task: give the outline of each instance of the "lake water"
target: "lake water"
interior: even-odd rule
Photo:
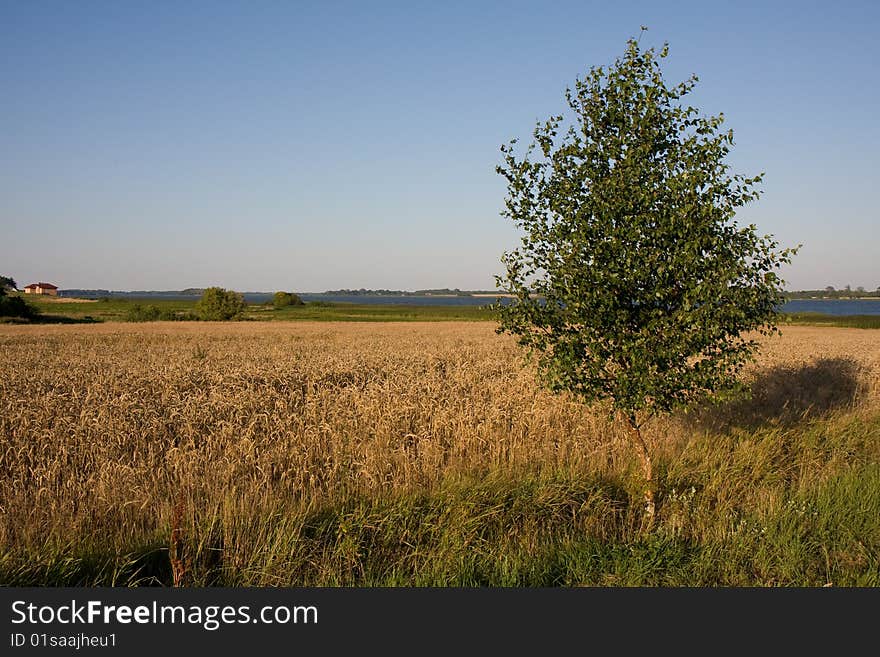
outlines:
[[[827,299],[799,299],[790,301],[783,305],[782,311],[791,313],[800,312],[812,312],[838,316],[847,315],[880,315],[880,299],[843,299],[839,300]]]
[[[300,294],[303,301],[321,301],[339,303],[407,305],[435,305],[476,306],[494,303],[495,297],[396,296],[344,296],[317,294]],[[829,299],[804,299],[790,301],[783,305],[782,310],[789,313],[802,312],[813,312],[832,315],[880,315],[880,299],[833,300]],[[246,294],[245,298],[249,301],[260,303],[269,299],[272,295],[251,295]]]
[[[301,294],[304,301],[346,302],[365,304],[438,305],[478,306],[493,303],[496,298],[488,297],[373,296],[340,296],[317,294]],[[880,299],[836,300],[805,299],[790,301],[783,305],[782,310],[789,313],[802,312],[813,312],[832,315],[880,315]],[[259,302],[267,300],[270,295],[264,295]]]
[[[424,305],[467,306],[478,306],[494,303],[496,299],[492,297],[446,296],[399,296],[395,295],[385,296],[379,295],[375,296],[308,294],[299,294],[304,301],[320,301],[336,303],[374,304],[391,305]]]

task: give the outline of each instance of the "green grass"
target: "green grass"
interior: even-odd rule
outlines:
[[[312,302],[305,305],[274,309],[271,305],[248,304],[245,320],[274,321],[346,321],[369,322],[394,321],[482,321],[495,319],[495,314],[490,310],[476,306],[365,304]],[[114,298],[85,303],[59,303],[34,297],[27,300],[39,309],[41,316],[37,321],[45,323],[128,321],[133,306],[138,304],[143,307],[154,306],[161,312],[185,314],[194,312],[197,299],[189,300],[174,300],[147,298]],[[783,314],[779,325],[808,325],[880,329],[880,315],[835,316],[816,313]]]
[[[844,327],[868,329],[880,329],[880,315],[862,315],[840,316],[808,312],[801,313],[784,314],[781,325],[787,324]]]
[[[163,310],[173,312],[193,312],[196,301],[182,300],[120,298],[83,302],[62,302],[43,299],[36,297],[32,298],[28,297],[27,301],[39,310],[40,315],[37,321],[44,323],[126,321],[126,317],[135,305],[148,306],[155,306]]]
[[[363,322],[380,321],[481,321],[493,319],[494,315],[491,311],[475,306],[418,305],[327,303],[308,303],[304,306],[293,306],[277,310],[251,304],[246,318],[273,321],[359,321]]]
[[[319,302],[279,309],[274,309],[271,305],[249,304],[244,319],[263,321],[355,321],[364,322],[379,321],[475,321],[488,320],[494,317],[492,312],[476,306],[415,305],[330,303]],[[69,303],[28,298],[40,312],[39,322],[48,323],[127,321],[134,306],[158,308],[160,312],[185,314],[194,312],[197,299],[189,300],[174,300],[147,298],[113,298],[91,302]]]
[[[880,417],[849,414],[815,421],[791,429],[767,428],[724,435],[697,435],[683,456],[660,465],[662,489],[658,522],[651,530],[642,526],[638,492],[627,479],[603,480],[589,475],[488,472],[450,481],[427,493],[367,498],[348,498],[320,508],[282,506],[249,516],[253,501],[229,499],[226,507],[197,519],[179,549],[188,565],[186,585],[439,586],[880,586]],[[0,583],[7,585],[101,585],[170,584],[168,532],[140,538],[127,552],[110,554],[99,545],[47,545],[22,554],[7,546],[0,558]]]

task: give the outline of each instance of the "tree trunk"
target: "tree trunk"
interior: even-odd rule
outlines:
[[[646,516],[649,524],[653,524],[655,517],[656,508],[655,497],[655,484],[653,474],[653,468],[651,455],[647,445],[641,433],[640,428],[636,421],[636,417],[632,415],[627,417],[630,439],[636,449],[641,461],[643,475],[645,487],[644,493],[645,509]]]

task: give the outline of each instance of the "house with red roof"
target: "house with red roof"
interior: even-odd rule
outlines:
[[[39,282],[28,285],[24,287],[24,293],[27,294],[45,295],[58,296],[58,287],[50,283]]]

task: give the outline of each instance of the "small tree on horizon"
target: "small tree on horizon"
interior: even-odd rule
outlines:
[[[298,295],[294,293],[283,291],[279,291],[274,294],[272,303],[275,309],[279,309],[290,306],[301,306],[305,304]]]
[[[542,380],[552,391],[567,391],[584,402],[604,401],[624,423],[643,470],[645,511],[651,522],[655,513],[655,486],[651,443],[641,430],[653,416],[720,394],[734,386],[740,369],[753,357],[758,345],[748,331],[775,332],[776,307],[783,302],[783,282],[774,271],[789,262],[794,250],[780,250],[772,236],[758,236],[755,225],[739,226],[734,220],[736,209],[759,197],[755,187],[762,177],[733,176],[724,160],[733,143],[732,131],[721,131],[723,116],[705,116],[680,101],[696,86],[696,76],[671,87],[666,84],[659,65],[669,48],[641,50],[637,40],[629,39],[624,55],[608,67],[594,67],[565,94],[573,119],[558,115],[537,124],[532,145],[518,156],[514,140],[501,148],[504,163],[496,169],[508,181],[504,214],[525,232],[519,248],[503,255],[506,272],[495,280],[499,289],[513,293],[514,303],[495,305],[501,317],[498,332],[509,332],[535,357]]]
[[[204,292],[201,299],[195,304],[195,311],[200,319],[208,321],[223,321],[241,318],[246,308],[246,304],[242,294],[219,287],[209,287]]]

